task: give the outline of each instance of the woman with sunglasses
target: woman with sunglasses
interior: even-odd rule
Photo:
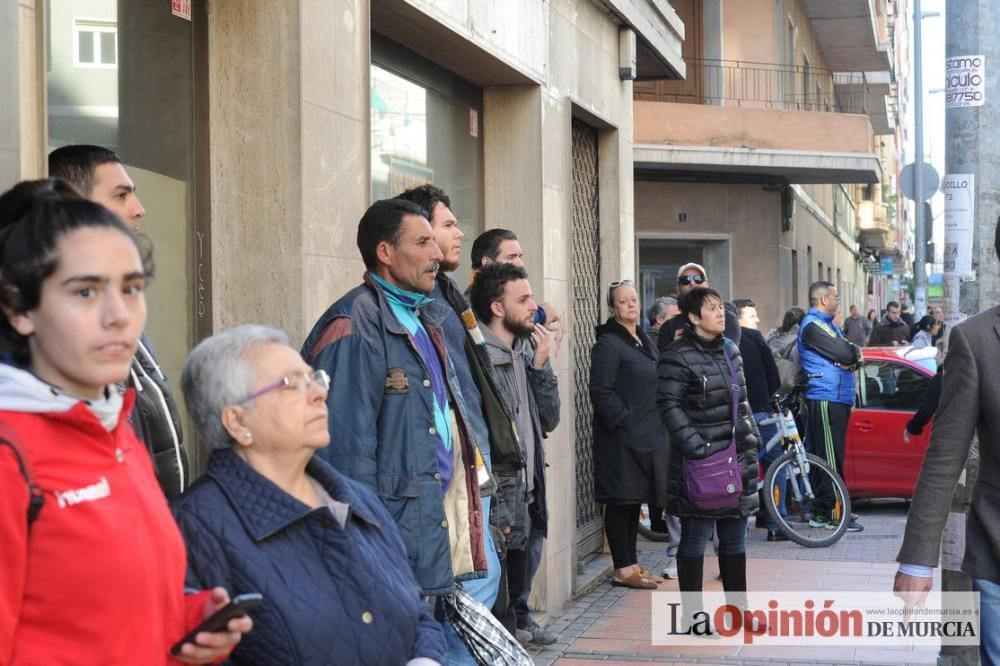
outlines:
[[[230,663],[317,666],[329,664],[434,664],[444,661],[444,634],[421,596],[393,518],[371,491],[342,475],[313,453],[329,444],[326,400],[330,377],[309,367],[280,331],[258,325],[243,325],[205,339],[192,351],[181,376],[186,406],[207,445],[212,449],[206,474],[172,505],[188,547],[188,583],[193,586],[220,585],[262,593],[265,603],[253,613],[255,629],[233,652]]]
[[[696,263],[687,263],[680,267],[677,274],[677,298],[679,303],[690,290],[700,287],[709,288],[710,284],[704,267]],[[679,314],[673,318],[664,322],[660,329],[657,344],[658,353],[662,354],[670,344],[680,337],[688,321],[684,314]],[[724,303],[725,327],[724,335],[738,345],[741,338],[741,330],[737,311],[733,303]]]
[[[224,631],[198,633],[193,642],[184,642],[177,660],[170,655],[171,647],[229,599],[224,589],[185,595],[185,548],[154,474],[152,460],[129,423],[135,399],[134,389],[122,391],[147,317],[143,291],[151,270],[148,253],[141,251],[131,230],[103,206],[80,198],[64,181],[48,180],[21,183],[0,198],[0,300],[4,313],[0,328],[9,348],[0,369],[0,664],[12,666],[46,664],[156,665],[211,662],[224,657],[252,624],[249,618],[232,619]]]
[[[666,458],[666,434],[651,387],[656,383],[656,349],[640,325],[642,312],[632,280],[612,281],[607,290],[607,303],[612,313],[606,322],[596,328],[597,339],[592,351],[589,390],[594,410],[593,428],[595,500],[605,505],[604,524],[614,563],[612,585],[640,589],[655,589],[662,580],[638,565],[636,544],[641,503],[663,505],[654,498],[654,462],[656,457]]]

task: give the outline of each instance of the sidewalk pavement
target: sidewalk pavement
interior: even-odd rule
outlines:
[[[544,620],[549,629],[560,635],[561,641],[545,648],[529,647],[537,665],[584,666],[645,662],[687,664],[810,664],[936,664],[938,647],[899,648],[838,646],[819,648],[758,646],[651,646],[651,592],[612,587],[608,574],[590,590]],[[854,508],[866,530],[860,533],[849,533],[831,548],[806,549],[789,542],[767,543],[764,530],[751,528],[748,534],[748,587],[752,590],[890,590],[898,566],[894,560],[900,546],[906,518],[906,507],[903,503],[862,505]],[[658,575],[666,563],[664,544],[653,544],[639,537],[639,564]],[[721,590],[716,557],[708,555],[705,567],[705,590]],[[677,580],[669,580],[660,585],[660,590],[677,590]],[[936,574],[935,587],[940,587],[940,577]]]

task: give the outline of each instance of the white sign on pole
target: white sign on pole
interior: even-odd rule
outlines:
[[[946,102],[946,108],[953,108],[981,106],[985,103],[985,59],[983,55],[969,55],[946,58],[945,68],[946,84],[945,88]]]
[[[972,273],[972,256],[974,213],[974,195],[975,189],[974,174],[946,174],[942,181],[941,190],[944,195],[945,234],[944,247],[944,275],[956,275],[964,279]]]

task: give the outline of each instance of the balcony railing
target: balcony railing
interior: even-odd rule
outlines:
[[[635,100],[735,106],[739,107],[863,114],[867,113],[866,103],[870,92],[865,72],[842,73],[800,65],[796,66],[742,61],[686,59],[687,79],[679,81],[638,82],[634,87]]]

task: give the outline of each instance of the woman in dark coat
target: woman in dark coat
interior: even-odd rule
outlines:
[[[666,456],[666,437],[664,425],[657,410],[654,391],[650,390],[656,380],[656,348],[640,326],[641,310],[632,281],[611,282],[607,299],[613,315],[596,329],[597,339],[592,351],[590,394],[594,409],[593,426],[595,482],[595,499],[605,505],[605,528],[614,563],[612,585],[654,590],[661,580],[638,565],[636,548],[640,504],[654,501],[654,455]]]
[[[736,344],[724,337],[725,318],[723,302],[718,292],[708,288],[694,288],[681,302],[681,311],[688,321],[682,336],[663,353],[658,365],[657,403],[670,437],[672,451],[667,489],[667,510],[681,518],[681,538],[677,558],[680,591],[701,592],[705,546],[716,530],[719,540],[719,561],[724,589],[729,593],[746,591],[746,557],[745,553],[747,518],[757,511],[757,453],[759,437],[749,406],[740,353]],[[686,494],[683,486],[684,460],[698,460],[726,449],[734,436],[743,488],[729,507],[711,510],[700,509]],[[739,392],[736,423],[732,418],[732,377],[729,362],[733,367]]]

